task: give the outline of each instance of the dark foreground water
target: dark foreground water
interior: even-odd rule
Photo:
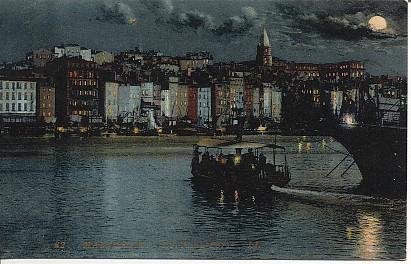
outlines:
[[[241,194],[209,194],[191,186],[190,175],[191,146],[186,138],[180,143],[168,140],[154,139],[132,143],[106,143],[92,144],[86,141],[70,144],[2,145],[0,151],[0,258],[145,258],[316,259],[405,259],[406,231],[405,201],[383,200],[351,194],[362,178],[356,165],[345,174],[341,175],[351,162],[349,158],[327,178],[326,174],[344,157],[345,148],[330,138],[314,137],[280,137],[276,141],[287,148],[292,177],[289,188],[278,194],[273,192],[268,200],[260,200],[259,196],[246,201]],[[271,140],[270,136],[258,139]]]

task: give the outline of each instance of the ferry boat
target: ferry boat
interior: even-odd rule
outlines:
[[[254,142],[234,141],[212,138],[206,138],[193,145],[193,157],[191,165],[192,180],[195,184],[199,184],[211,190],[223,190],[227,192],[237,191],[254,192],[269,192],[272,185],[283,187],[288,184],[291,178],[284,147],[274,144],[267,144]],[[279,153],[282,157],[282,162],[277,164],[278,160],[277,156]],[[269,159],[264,154],[271,154]]]

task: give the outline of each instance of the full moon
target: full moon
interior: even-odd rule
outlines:
[[[379,16],[372,16],[368,22],[368,25],[371,30],[375,31],[379,31],[387,28],[387,23],[385,19],[383,17]]]

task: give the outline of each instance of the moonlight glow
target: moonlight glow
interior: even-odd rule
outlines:
[[[383,30],[387,28],[387,23],[385,19],[383,17],[379,16],[375,16],[371,17],[368,23],[370,29],[374,31],[378,31]]]

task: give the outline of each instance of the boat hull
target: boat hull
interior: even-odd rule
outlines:
[[[201,185],[202,187],[211,191],[219,190],[223,190],[227,192],[239,191],[253,193],[270,192],[271,185],[275,185],[279,187],[283,187],[289,183],[290,179],[289,175],[285,176],[273,173],[267,174],[262,175],[257,173],[253,173],[247,174],[243,172],[234,172],[226,174],[222,173],[213,173],[203,172],[199,170],[192,170],[192,181],[197,184]]]
[[[363,178],[358,190],[361,194],[378,195],[402,198],[406,198],[407,166],[407,130],[405,129],[386,127],[355,127],[339,128],[334,136],[348,151],[353,157],[361,173]]]

